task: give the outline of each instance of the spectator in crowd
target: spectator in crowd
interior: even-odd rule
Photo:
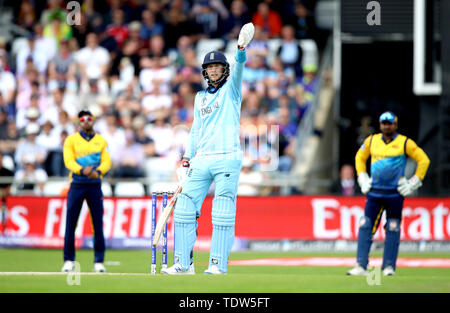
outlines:
[[[196,56],[195,50],[190,48],[184,51],[183,57],[184,61],[184,65],[179,67],[171,82],[173,88],[172,89],[174,93],[177,93],[180,85],[183,83],[188,83],[192,85],[196,91],[200,91],[202,88],[202,83],[203,77],[199,68]]]
[[[319,82],[316,75],[317,73],[317,66],[314,64],[305,64],[303,67],[303,76],[298,76],[297,81],[298,82],[301,87],[302,85],[305,100],[307,104],[308,105],[314,101],[315,96]]]
[[[301,48],[299,44],[295,38],[295,34],[294,29],[291,25],[285,25],[282,29],[282,43],[277,52],[277,56],[279,57],[285,68],[288,67],[292,68],[295,72],[296,76],[299,77],[302,75],[302,61],[303,53]]]
[[[242,84],[243,94],[245,94],[250,90],[255,90],[259,95],[263,96],[266,94],[265,81],[268,75],[268,71],[264,63],[263,56],[255,55],[250,62],[249,61],[244,69],[243,74],[243,78]]]
[[[165,67],[169,65],[170,64],[170,60],[168,56],[168,52],[166,48],[166,44],[165,39],[166,38],[161,35],[155,35],[150,38],[149,47],[149,52],[148,57],[154,60],[159,58],[160,66]]]
[[[58,53],[50,61],[48,66],[49,80],[49,87],[50,91],[58,88],[65,87],[68,80],[70,76],[75,75],[76,69],[76,61],[74,55],[70,49],[68,40],[62,39],[60,43],[60,47]]]
[[[105,79],[108,72],[109,67],[110,57],[108,52],[104,47],[99,46],[98,41],[98,36],[94,33],[89,33],[86,38],[86,47],[80,49],[77,53],[76,59],[79,65],[81,73],[82,82],[86,82],[90,79]]]
[[[242,167],[239,179],[239,182],[237,194],[239,196],[256,196],[260,195],[260,189],[259,185],[264,181],[264,177],[261,171],[253,171],[253,164],[252,160],[248,157],[244,157],[242,163]]]
[[[119,128],[117,118],[113,112],[110,112],[105,115],[104,123],[100,124],[100,121],[98,125],[98,130],[105,139],[107,141],[109,150],[112,157],[118,154],[121,149],[125,146],[126,142],[125,133],[123,129]]]
[[[16,92],[16,81],[13,74],[9,71],[5,70],[4,60],[0,58],[0,92],[2,95],[2,100],[1,102],[3,107],[8,107],[8,111],[10,115],[14,115],[15,113],[14,97]]]
[[[42,24],[38,23],[34,25],[35,43],[35,49],[41,53],[45,54],[47,58],[47,62],[51,62],[49,61],[56,56],[58,49],[57,41],[52,37],[48,36],[44,36],[44,28]],[[64,40],[68,40],[66,39],[64,38]]]
[[[247,48],[246,47],[248,56],[247,62],[251,62],[255,56],[259,56],[263,58],[265,66],[266,64],[267,66],[267,56],[268,58],[270,52],[268,42],[268,38],[267,34],[263,31],[263,28],[259,26],[255,26],[255,33],[254,38]]]
[[[172,98],[169,94],[161,92],[160,83],[158,80],[155,80],[153,84],[153,90],[152,94],[145,96],[142,100],[142,112],[147,116],[147,120],[151,121],[155,120],[156,113],[159,113],[163,118],[167,118],[169,114],[170,110],[172,106]]]
[[[70,118],[67,112],[63,110],[62,109],[59,113],[58,117],[58,122],[55,126],[53,130],[54,134],[60,136],[63,131],[67,132],[69,135],[74,133],[75,131],[75,127]]]
[[[57,46],[59,47],[60,41],[63,39],[70,40],[72,37],[72,29],[70,25],[66,21],[66,13],[62,10],[55,10],[49,14],[48,21],[50,21],[46,24],[44,24],[44,28],[43,32],[44,36],[52,38],[56,41]]]
[[[136,143],[140,144],[141,145],[145,155],[145,158],[154,157],[156,154],[155,149],[154,140],[149,137],[145,132],[146,120],[144,116],[140,115],[137,115],[133,120],[132,125],[135,132],[135,137]]]
[[[125,19],[124,12],[120,9],[116,9],[112,11],[112,23],[108,25],[106,29],[106,33],[110,36],[113,37],[117,44],[119,48],[121,48],[127,39],[129,35],[129,30],[128,26],[124,24]]]
[[[237,38],[239,34],[241,27],[250,21],[250,17],[248,13],[248,9],[246,5],[243,0],[233,0],[230,5],[230,13],[228,19],[224,22],[225,26],[224,27],[226,31],[225,40],[231,40]],[[256,28],[255,31],[256,34]],[[255,39],[256,35],[254,38]]]
[[[148,40],[155,35],[162,35],[164,30],[163,24],[157,22],[153,13],[149,10],[144,10],[141,15],[142,19],[142,26],[140,30],[140,37],[144,40]]]
[[[173,76],[172,70],[164,65],[165,60],[158,57],[154,57],[152,58],[145,58],[141,63],[146,67],[141,70],[139,77],[139,81],[142,91],[142,98],[144,99],[146,95],[151,95],[155,90],[155,84],[158,84],[159,92],[163,94],[167,94],[171,91],[170,84],[171,80]]]
[[[339,180],[333,184],[330,190],[333,194],[347,196],[351,196],[359,194],[359,189],[356,184],[355,177],[355,170],[353,166],[349,164],[344,164],[340,170]]]
[[[39,97],[36,93],[31,96],[30,106],[27,108],[19,109],[16,115],[16,124],[22,136],[23,133],[24,135],[25,127],[30,123],[35,123],[39,124],[42,122],[40,121],[41,115],[38,103]]]
[[[184,35],[179,38],[177,42],[176,47],[170,49],[170,53],[172,54],[173,63],[172,63],[177,69],[185,65],[186,64],[185,59],[185,53],[190,50],[195,50],[193,43],[190,37]]]
[[[59,116],[60,111],[66,111],[71,118],[75,117],[77,113],[77,109],[75,105],[65,99],[65,93],[64,89],[57,89],[52,92],[52,100],[47,110],[44,111],[42,115],[44,121],[48,120],[54,125],[58,124]]]
[[[29,123],[25,129],[26,138],[22,139],[18,144],[17,148],[15,152],[15,162],[19,168],[23,168],[25,161],[25,155],[32,155],[35,157],[34,162],[38,165],[36,166],[42,167],[45,161],[47,154],[45,147],[39,145],[36,141],[37,136],[40,130],[39,124],[35,123]]]
[[[129,24],[129,35],[127,41],[128,42],[132,42],[136,44],[138,53],[136,53],[140,56],[145,55],[148,53],[149,44],[149,40],[141,38],[140,33],[140,32],[142,28],[142,23],[138,21],[134,21]],[[136,65],[140,64],[136,61]]]
[[[79,108],[87,108],[91,105],[97,103],[99,98],[108,95],[108,83],[104,80],[100,80],[95,78],[91,78],[86,82],[82,82],[79,95],[80,97],[78,104]]]
[[[62,15],[65,19],[66,14],[64,11],[64,5],[63,0],[49,0],[47,4],[47,8],[43,11],[40,17],[40,23],[44,25],[48,24],[51,20],[51,16],[56,12],[57,12]]]
[[[0,105],[0,140],[5,138],[4,137],[7,135],[8,121],[8,111],[7,107]],[[2,98],[1,93],[0,96],[0,103],[1,105]]]
[[[182,15],[178,10],[174,9],[170,9],[167,15],[167,22],[164,26],[164,31],[163,36],[166,40],[165,39],[166,49],[175,49],[179,38],[183,36],[188,36],[191,38],[192,42],[196,42],[199,38],[199,34],[201,31],[197,24],[189,20],[185,20]]]
[[[211,6],[210,1],[206,0],[201,0],[197,2],[198,8],[194,7],[192,13],[195,23],[200,26],[200,38],[221,38],[223,30],[222,25],[223,21],[218,11]]]
[[[191,83],[187,82],[184,82],[179,85],[177,92],[173,94],[172,99],[173,97],[173,107],[178,116],[181,121],[189,123],[193,121],[193,111],[195,96],[195,92],[193,88]]]
[[[268,3],[264,2],[260,2],[257,7],[257,11],[252,15],[252,21],[255,26],[260,26],[265,33],[268,34],[268,38],[276,38],[280,36],[282,25],[282,21],[279,13],[271,9]]]
[[[275,100],[279,98],[283,94],[288,93],[288,90],[295,81],[296,76],[295,72],[292,68],[288,67],[284,68],[283,64],[280,58],[275,58],[272,63],[268,71],[267,76],[265,82],[267,89],[267,95],[270,100]]]
[[[155,150],[157,155],[162,157],[167,156],[169,152],[173,142],[173,130],[171,126],[166,122],[164,113],[159,111],[155,112],[155,117],[154,122],[146,127],[146,132],[155,143]]]
[[[62,156],[62,152],[63,142],[61,142],[61,137],[56,134],[53,130],[54,126],[50,120],[46,120],[41,127],[41,133],[36,137],[36,143],[46,149],[47,156],[44,164],[44,168],[49,176],[64,176],[67,172],[64,168],[64,164]],[[64,131],[65,137],[68,134]]]
[[[112,155],[112,159],[117,168],[114,171],[114,177],[121,178],[135,178],[144,177],[144,173],[143,169],[145,160],[145,153],[142,145],[135,141],[135,136],[132,130],[128,130],[125,134],[126,141],[125,146],[118,151],[116,155]]]
[[[3,224],[3,227],[5,222],[6,222],[3,210],[2,211],[3,205],[3,203],[6,203],[6,198],[10,193],[12,182],[0,182],[0,207],[1,213],[2,215],[0,220],[1,220]],[[5,178],[9,178],[11,179],[11,181],[14,176],[14,172],[9,168],[8,168],[3,165],[3,161],[4,155],[3,157],[3,153],[0,149],[0,177],[1,179]]]
[[[36,22],[36,13],[32,3],[30,0],[26,0],[21,2],[18,14],[15,22],[19,26],[29,31],[32,31],[33,27],[33,26]]]
[[[40,164],[37,160],[36,156],[31,153],[23,155],[22,163],[22,167],[17,170],[13,178],[18,182],[17,189],[21,194],[28,193],[36,195],[42,195],[45,183],[48,179],[48,176],[44,169],[40,168]]]
[[[120,93],[122,91],[139,75],[140,69],[140,53],[139,42],[135,40],[131,39],[126,42],[121,50],[120,49],[114,58],[113,58],[110,71],[110,78],[111,92],[114,94]]]
[[[19,133],[16,127],[15,121],[13,120],[9,120],[8,123],[7,128],[7,132],[6,134],[0,133],[0,151],[1,151],[6,155],[13,157],[15,153],[20,137]]]
[[[119,111],[128,110],[134,115],[141,114],[143,108],[140,101],[139,96],[139,90],[138,85],[134,80],[128,84],[124,90],[117,95],[115,103],[115,109]]]
[[[301,1],[295,4],[294,14],[287,23],[293,26],[295,31],[295,38],[300,39],[305,39],[314,38],[316,29],[315,24],[314,17],[308,9]]]

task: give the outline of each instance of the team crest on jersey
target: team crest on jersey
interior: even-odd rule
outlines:
[[[207,102],[207,100],[206,96],[204,97],[203,97],[201,101],[201,105],[202,107],[206,106]]]

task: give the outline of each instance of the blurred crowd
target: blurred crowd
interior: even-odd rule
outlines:
[[[65,138],[77,130],[77,112],[82,109],[89,109],[96,117],[95,130],[107,139],[114,167],[109,175],[114,178],[135,178],[152,176],[161,178],[176,167],[183,153],[193,118],[193,105],[196,92],[206,87],[200,69],[197,44],[208,39],[222,39],[224,47],[237,38],[241,26],[251,21],[255,24],[255,37],[247,49],[248,58],[243,76],[242,127],[241,135],[245,153],[244,171],[258,171],[268,167],[273,154],[278,159],[275,170],[289,172],[293,165],[295,139],[299,122],[315,97],[317,64],[302,62],[303,52],[298,43],[299,39],[314,39],[313,1],[262,1],[250,3],[239,0],[162,0],[135,1],[107,0],[81,0],[81,13],[74,16],[66,7],[68,2],[60,0],[38,1],[13,1],[15,24],[29,31],[27,38],[16,38],[8,42],[0,38],[0,151],[3,157],[3,165],[11,169],[19,180],[28,177],[40,182],[44,181],[50,176],[67,176],[62,155],[62,149]],[[269,39],[282,39],[277,51],[270,51]],[[244,193],[257,192],[248,187]],[[233,67],[234,60],[228,60]],[[269,59],[271,53],[276,57]]]

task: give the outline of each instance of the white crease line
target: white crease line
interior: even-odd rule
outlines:
[[[102,276],[100,275],[111,276],[153,276],[148,273],[103,273],[83,272],[0,272],[0,276],[37,276],[42,275],[40,276],[51,275],[71,275],[75,274],[86,275],[97,275]]]

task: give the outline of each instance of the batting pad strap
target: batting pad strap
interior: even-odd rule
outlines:
[[[191,224],[196,222],[196,210],[195,206],[193,202],[189,197],[184,194],[181,193],[178,197],[176,205],[174,211],[174,222],[177,223],[184,223]]]
[[[233,227],[235,225],[236,205],[235,200],[229,197],[219,196],[214,198],[213,202],[212,217],[212,225]]]

